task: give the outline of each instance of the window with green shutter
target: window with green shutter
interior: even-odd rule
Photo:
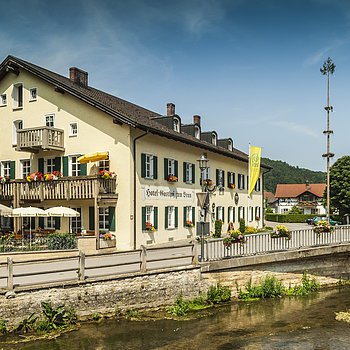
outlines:
[[[44,173],[44,158],[38,158],[38,171],[42,173]]]
[[[10,164],[10,179],[15,179],[15,163],[16,165],[15,161],[11,161]]]
[[[95,212],[94,207],[89,207],[89,230],[93,230],[94,232],[95,228]]]
[[[69,172],[68,165],[69,167],[68,163],[69,165],[68,160],[68,156],[64,156],[62,159],[63,165],[63,176],[68,176]]]
[[[146,177],[146,154],[142,153],[141,156],[141,177],[144,178]]]

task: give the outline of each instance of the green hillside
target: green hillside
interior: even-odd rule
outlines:
[[[326,181],[326,176],[325,172],[318,171],[314,171],[296,166],[292,166],[287,163],[283,161],[277,160],[272,160],[268,158],[262,158],[262,163],[269,165],[274,168],[268,173],[264,176],[265,181],[264,186],[266,191],[270,191],[275,193],[277,183],[304,183],[307,181],[310,183],[322,183]]]

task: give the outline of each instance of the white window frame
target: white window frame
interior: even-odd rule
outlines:
[[[218,185],[222,187],[223,187],[224,181],[224,170],[220,169],[218,169],[218,176],[219,174]]]
[[[231,151],[233,150],[233,143],[230,139],[228,142],[228,150]]]
[[[249,222],[252,222],[254,219],[254,208],[255,207],[251,206],[249,208]]]
[[[82,208],[80,207],[71,207],[71,209],[72,209],[79,212],[80,214],[80,216],[71,218],[71,228],[73,233],[81,233],[81,232],[83,228],[82,210]]]
[[[29,102],[32,102],[37,100],[37,97],[38,89],[35,87],[31,88],[30,87],[29,94]],[[35,97],[32,96],[33,91],[35,91]]]
[[[192,163],[187,163],[186,161],[186,183],[188,183],[192,184],[194,182],[192,176],[193,172],[193,168],[194,164]]]
[[[3,94],[1,94],[0,97],[0,107],[8,106],[7,105],[7,94],[5,93]]]
[[[193,212],[192,213],[193,207],[191,206],[186,206],[186,221],[191,221],[192,223],[193,225],[195,223],[193,222],[192,222],[192,218]]]
[[[244,211],[244,207],[243,206],[239,206],[238,209],[238,221],[241,219],[245,219]]]
[[[245,187],[245,183],[244,185],[245,179],[245,178],[244,174],[238,174],[238,189],[239,189],[243,190]]]
[[[49,216],[44,218],[44,228],[47,229],[55,229],[55,217]]]
[[[154,179],[154,156],[151,154],[145,154],[145,178],[148,179]]]
[[[202,180],[206,180],[211,179],[210,176],[210,167],[207,168],[201,171],[201,178]]]
[[[218,206],[217,209],[217,220],[219,220],[223,221],[223,206]]]
[[[235,208],[233,206],[229,206],[228,209],[228,220],[230,224],[230,222],[234,223],[235,222],[233,213],[234,213],[233,209]]]
[[[23,120],[16,120],[13,122],[12,131],[13,129],[12,140],[12,144],[13,146],[17,145],[17,131],[23,129]]]
[[[200,139],[200,129],[198,125],[195,125],[194,128],[194,135],[196,139]]]
[[[3,177],[10,177],[11,171],[11,161],[1,161],[1,170],[0,175]]]
[[[146,206],[145,209],[145,219],[146,223],[149,222],[154,226],[154,206]]]
[[[49,113],[51,114],[47,114],[44,116],[44,120],[45,126],[50,127],[55,127],[55,114],[53,113]]]
[[[48,158],[44,158],[44,173],[52,173],[54,172],[55,164],[55,158],[53,157],[46,157]]]
[[[168,176],[175,175],[175,159],[168,159]]]
[[[180,123],[179,119],[175,118],[174,117],[173,122],[174,131],[179,132],[180,132]]]
[[[107,207],[100,207],[98,208],[99,210],[99,230],[108,230],[109,232],[109,208]]]
[[[78,136],[78,123],[76,122],[72,122],[70,123],[69,124],[69,137],[74,137]]]
[[[77,159],[81,156],[79,155],[71,155],[68,157],[69,169],[69,176],[80,176],[80,169],[78,160]],[[73,172],[73,165],[76,165],[77,167]],[[73,162],[73,158],[76,158],[76,162],[74,164]]]
[[[213,145],[217,145],[217,135],[214,133],[212,133],[212,139],[211,137],[212,143]]]
[[[99,161],[99,171],[106,170],[106,171],[110,171],[110,161],[109,156],[108,154],[108,158],[104,160]]]
[[[21,168],[21,177],[25,179],[26,177],[30,175],[31,171],[31,160],[29,159],[22,159],[20,160]],[[27,168],[28,168],[27,162],[29,162],[29,169],[25,170]]]
[[[13,109],[21,109],[23,108],[24,100],[24,88],[23,83],[20,82],[13,85],[13,92],[12,96],[13,100]],[[22,95],[21,106],[19,103],[19,95],[18,90],[19,92],[19,87],[23,88],[22,89]]]
[[[175,206],[168,206],[168,229],[175,229]]]

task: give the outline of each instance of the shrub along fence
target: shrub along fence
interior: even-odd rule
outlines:
[[[320,216],[322,217],[326,215],[310,214],[282,214],[266,213],[265,217],[267,221],[277,222],[284,223],[305,223],[307,219],[308,219],[312,218],[316,216]]]

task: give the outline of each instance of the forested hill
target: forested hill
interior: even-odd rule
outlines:
[[[307,181],[310,183],[324,183],[326,180],[326,176],[325,172],[318,171],[314,171],[296,166],[292,166],[287,163],[283,161],[277,160],[272,160],[268,158],[262,158],[262,162],[265,164],[270,165],[273,169],[264,176],[264,187],[266,191],[270,191],[275,193],[277,183],[304,183]]]

